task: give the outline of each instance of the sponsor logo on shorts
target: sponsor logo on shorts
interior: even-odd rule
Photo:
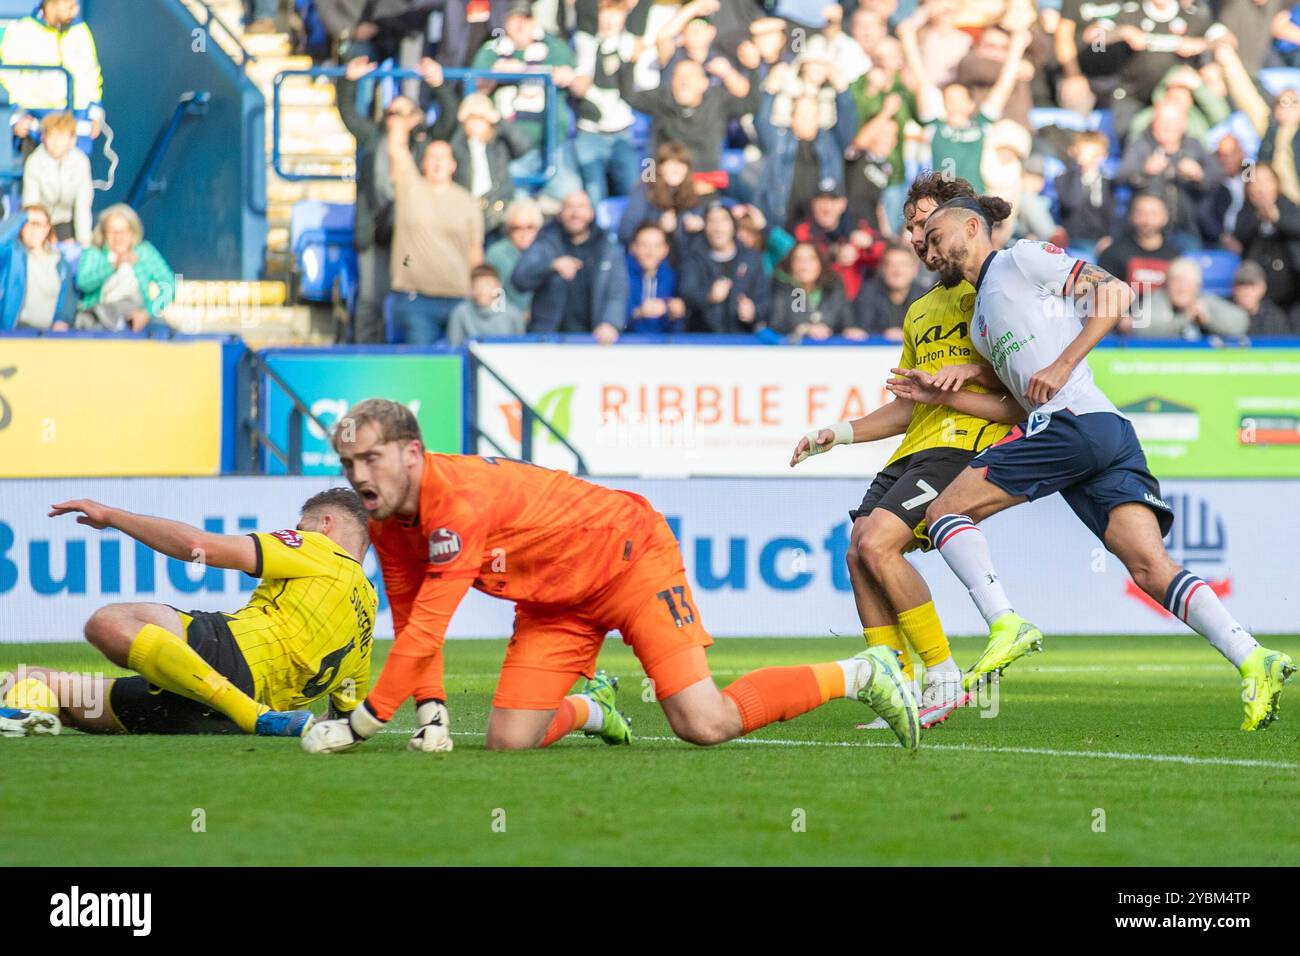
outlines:
[[[461,551],[461,539],[457,533],[447,528],[439,528],[429,536],[429,544],[428,561],[432,564],[446,564],[455,560]]]
[[[303,539],[299,533],[293,530],[279,530],[271,533],[271,536],[279,540],[287,546],[296,549],[301,547],[303,543]]]
[[[1171,506],[1166,502],[1160,498],[1148,492],[1144,494],[1144,498],[1148,503],[1165,510],[1172,511]]]

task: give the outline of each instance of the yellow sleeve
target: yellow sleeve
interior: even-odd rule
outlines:
[[[281,530],[276,532],[251,534],[257,549],[257,566],[253,577],[275,580],[335,574],[338,559],[334,552],[339,548],[330,539],[316,532],[301,532],[293,530]]]

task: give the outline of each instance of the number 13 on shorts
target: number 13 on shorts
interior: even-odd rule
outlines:
[[[675,623],[678,628],[695,623],[695,613],[688,601],[683,586],[675,586],[670,589],[658,592],[657,598],[664,602]]]

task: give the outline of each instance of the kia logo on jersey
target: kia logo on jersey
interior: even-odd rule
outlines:
[[[430,564],[445,564],[454,561],[461,551],[461,540],[458,534],[449,529],[439,528],[429,536],[429,546],[428,559]]]
[[[298,532],[291,530],[278,530],[270,534],[287,546],[296,549],[302,546],[303,540]]]

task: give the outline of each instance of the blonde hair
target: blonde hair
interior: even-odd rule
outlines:
[[[339,422],[332,437],[332,443],[336,449],[344,430],[350,426],[353,433],[363,425],[372,424],[379,430],[381,443],[422,441],[422,435],[416,416],[407,406],[395,401],[376,398],[361,401],[352,407]]]
[[[41,120],[40,127],[42,139],[54,133],[64,133],[75,137],[77,129],[76,119],[72,113],[68,112],[49,113]]]
[[[115,216],[120,216],[125,220],[133,234],[133,245],[137,245],[143,241],[144,237],[143,225],[137,213],[128,205],[124,203],[118,203],[108,207],[101,212],[98,218],[92,235],[91,244],[97,247],[106,247],[106,225],[109,219]]]

